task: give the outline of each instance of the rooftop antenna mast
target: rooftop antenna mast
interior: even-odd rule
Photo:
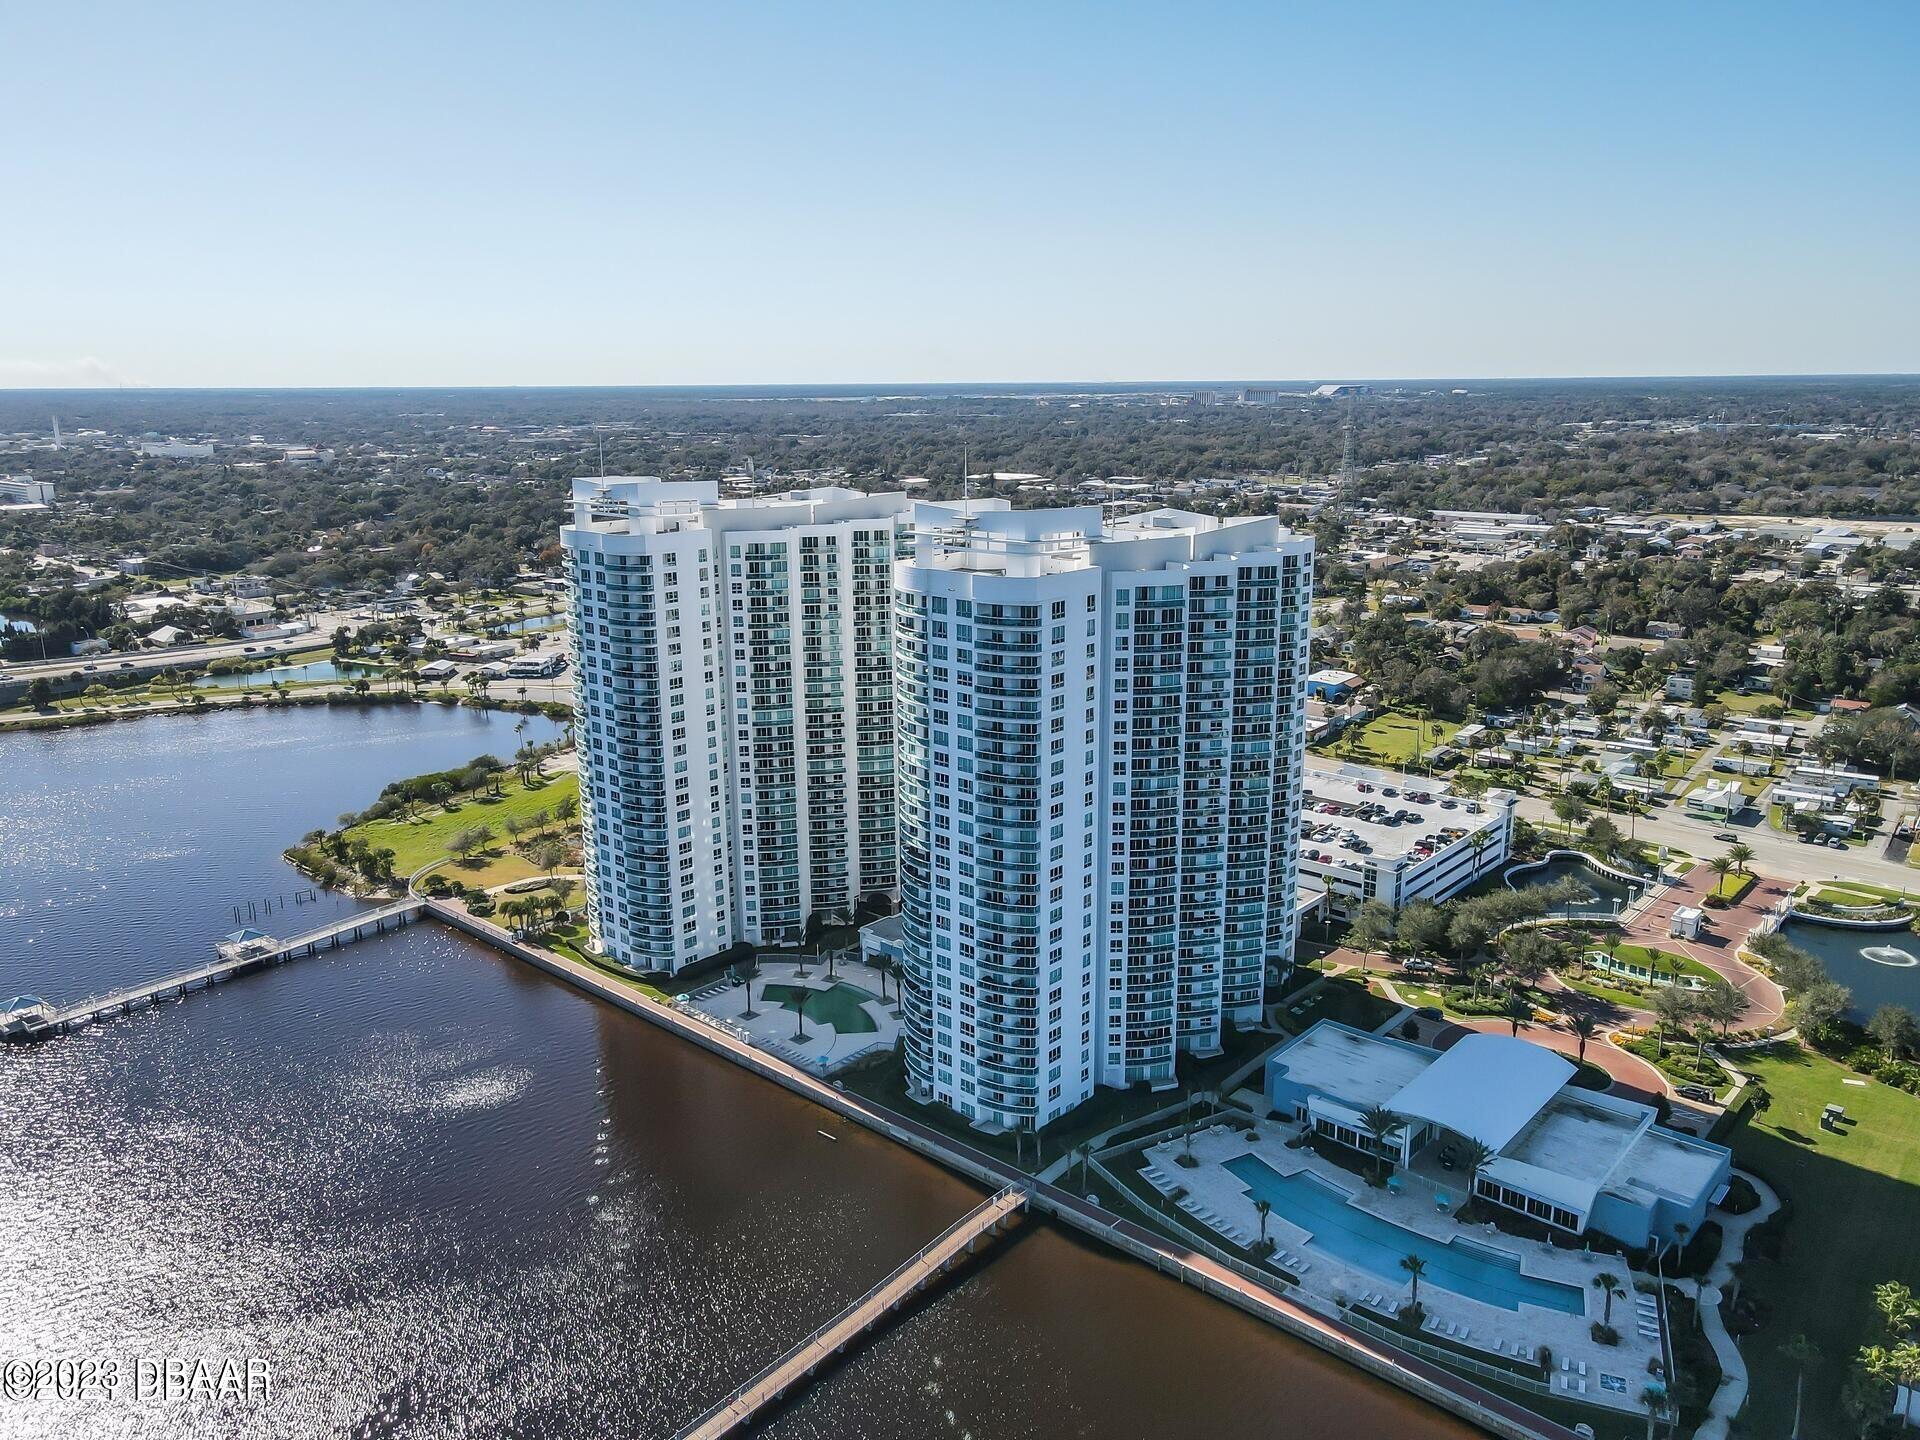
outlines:
[[[62,437],[57,414],[51,417],[53,429],[53,449],[57,452],[61,449]]]

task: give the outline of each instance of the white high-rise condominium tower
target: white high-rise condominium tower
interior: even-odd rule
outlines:
[[[895,565],[897,775],[907,1068],[912,1089],[986,1125],[1037,1129],[1087,1098],[1095,1084],[1171,1086],[1177,1051],[1214,1052],[1226,1022],[1257,1022],[1267,964],[1290,962],[1296,936],[1296,881],[1313,542],[1265,518],[1226,519],[1163,509],[1106,524],[1098,507],[921,517],[914,556]]]
[[[910,549],[910,497],[826,488],[741,500],[720,500],[717,484],[623,477],[575,482],[572,523],[561,531],[570,562],[578,750],[590,930],[603,953],[636,971],[675,971],[733,945],[793,943],[816,914],[849,915],[858,898],[896,887],[890,637],[892,565]]]

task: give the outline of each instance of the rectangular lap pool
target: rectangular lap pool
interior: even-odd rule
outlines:
[[[1340,1190],[1308,1172],[1284,1177],[1256,1155],[1247,1154],[1226,1163],[1225,1168],[1246,1185],[1254,1198],[1268,1200],[1275,1212],[1312,1233],[1308,1245],[1346,1263],[1368,1271],[1395,1288],[1404,1288],[1410,1279],[1399,1263],[1408,1254],[1419,1254],[1426,1262],[1423,1284],[1435,1285],[1490,1305],[1517,1311],[1521,1302],[1577,1316],[1585,1312],[1584,1292],[1580,1287],[1522,1274],[1517,1255],[1459,1237],[1444,1244],[1352,1206]]]

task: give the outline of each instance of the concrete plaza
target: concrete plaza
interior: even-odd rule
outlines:
[[[897,982],[857,958],[857,952],[840,952],[829,971],[825,957],[763,959],[753,980],[744,984],[723,978],[687,994],[682,1003],[735,1029],[757,1046],[818,1074],[830,1074],[867,1055],[893,1050],[900,1028]],[[799,1006],[804,1006],[804,1027],[800,1018]]]

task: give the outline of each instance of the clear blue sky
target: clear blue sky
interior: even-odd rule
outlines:
[[[0,386],[83,382],[161,385],[610,384],[1920,371],[1920,4],[1627,4],[619,4],[64,3],[5,6],[6,138],[0,142]]]

